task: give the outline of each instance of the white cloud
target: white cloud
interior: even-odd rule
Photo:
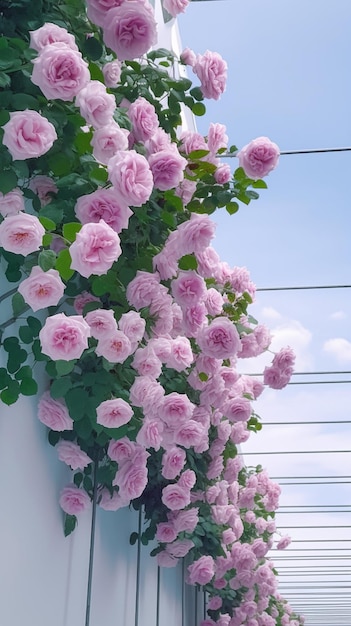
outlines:
[[[261,316],[267,320],[267,321],[271,321],[278,320],[282,318],[282,316],[277,310],[272,307],[263,307],[262,311],[261,312]]]
[[[323,350],[328,353],[332,356],[336,358],[340,362],[351,362],[351,342],[344,338],[333,338],[326,341],[323,345]]]
[[[330,315],[330,319],[335,320],[341,320],[346,318],[347,316],[345,312],[340,310],[334,312]]]

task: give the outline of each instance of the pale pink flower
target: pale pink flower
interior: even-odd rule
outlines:
[[[36,216],[24,213],[7,216],[0,225],[0,246],[8,251],[25,256],[39,249],[42,243],[42,238],[45,233],[45,230]]]
[[[88,277],[93,274],[98,275],[105,274],[112,266],[121,254],[120,240],[118,234],[102,219],[97,223],[88,223],[83,225],[81,229],[77,234],[76,239],[70,246],[71,264],[71,268],[79,272],[80,276]]]
[[[28,278],[22,281],[18,287],[18,291],[23,297],[25,301],[32,309],[34,311],[48,307],[57,305],[64,292],[65,286],[61,279],[58,271],[51,269],[45,272],[38,266],[34,266]]]
[[[209,556],[202,556],[191,564],[188,568],[188,582],[193,585],[198,584],[203,585],[207,584],[211,581],[214,576],[215,570],[213,557]]]
[[[176,392],[172,392],[172,393],[165,395],[159,407],[158,415],[167,426],[173,429],[186,422],[191,419],[194,408],[194,404],[191,402],[186,394],[180,394]]]
[[[108,189],[98,189],[90,194],[80,196],[77,200],[75,207],[75,212],[77,217],[82,224],[93,223],[98,223],[101,219],[117,233],[128,227],[128,223],[132,213],[127,204],[119,199],[113,188]]]
[[[220,54],[208,50],[202,55],[198,55],[193,66],[193,70],[200,80],[201,86],[201,90],[205,98],[208,98],[218,100],[225,90],[227,77],[227,64],[223,59]]]
[[[0,191],[0,216],[5,217],[11,215],[17,215],[20,211],[24,211],[25,209],[24,199],[22,191],[18,188],[16,188],[6,194],[2,194]]]
[[[162,501],[164,505],[172,511],[176,511],[184,508],[190,504],[190,491],[187,489],[176,484],[170,484],[163,488],[162,493]]]
[[[99,404],[96,410],[97,416],[97,423],[109,428],[118,428],[129,422],[133,415],[133,410],[129,404],[121,398],[113,398],[115,399],[106,400]]]
[[[47,318],[44,325],[39,334],[42,352],[48,356],[53,360],[63,360],[68,361],[80,358],[83,352],[88,346],[88,337],[90,337],[90,328],[82,316],[66,316],[63,312]]]
[[[131,458],[140,448],[135,442],[130,441],[128,437],[124,437],[118,440],[112,439],[109,444],[107,451],[108,456],[114,461],[118,463],[122,463],[126,460]]]
[[[39,157],[48,152],[57,138],[57,135],[54,126],[44,117],[34,110],[27,110],[10,113],[10,119],[3,127],[4,133],[2,142],[8,149],[11,155],[14,160],[22,160]]]
[[[280,540],[278,542],[276,546],[277,549],[280,550],[285,549],[291,542],[291,537],[287,535],[283,536],[282,536]]]
[[[183,181],[184,175],[184,171],[188,163],[186,159],[181,156],[176,148],[171,147],[154,153],[149,156],[148,160],[154,181],[154,186],[161,191],[165,191],[176,187]]]
[[[188,469],[181,473],[179,480],[178,478],[178,485],[185,488],[190,490],[191,489],[195,486],[196,480],[196,475],[194,471],[189,469]]]
[[[169,449],[163,454],[162,461],[162,468],[161,472],[164,478],[171,480],[175,479],[180,473],[184,466],[186,458],[186,454],[183,449],[175,446]]]
[[[111,88],[116,88],[120,80],[121,74],[121,63],[117,60],[112,61],[108,62],[103,65],[102,70],[104,77],[106,87]]]
[[[103,23],[103,35],[105,44],[115,52],[119,60],[122,61],[127,59],[131,60],[139,57],[148,51],[157,41],[157,28],[153,10],[149,4],[135,0],[129,0],[124,2],[118,7],[110,9],[107,13]]]
[[[130,500],[122,498],[119,492],[114,491],[112,495],[108,489],[103,489],[100,495],[100,499],[98,503],[101,508],[108,511],[115,511],[119,509],[129,505]]]
[[[217,154],[218,151],[222,149],[226,149],[228,145],[228,137],[226,133],[226,128],[223,124],[217,123],[211,123],[209,127],[208,135],[207,140],[209,150],[214,154]]]
[[[286,371],[290,372],[294,365],[295,361],[295,355],[293,351],[290,347],[286,347],[281,349],[278,353],[276,353],[273,359],[273,365],[280,368],[282,371]]]
[[[92,463],[92,459],[83,451],[77,443],[70,441],[64,440],[60,440],[56,446],[57,451],[59,460],[62,461],[71,467],[72,470],[83,469]]]
[[[268,386],[273,389],[281,389],[285,387],[290,381],[291,376],[292,372],[292,367],[290,371],[283,371],[278,367],[273,365],[270,367],[265,367],[263,374],[264,374],[264,384]]]
[[[67,408],[64,402],[60,400],[54,400],[51,396],[49,391],[44,392],[39,401],[38,408],[38,419],[48,427],[55,431],[73,430],[73,421],[70,416]]]
[[[189,3],[189,0],[164,0],[163,5],[164,9],[173,17],[176,17],[179,13],[183,13],[187,7]]]
[[[190,366],[194,359],[194,357],[189,339],[183,336],[178,337],[170,340],[170,351],[165,361],[168,368],[172,368],[179,372],[183,371]]]
[[[268,175],[278,164],[280,152],[278,146],[266,137],[259,137],[243,147],[237,155],[239,159],[239,166],[243,168],[246,175],[250,178],[256,180]]]
[[[129,131],[125,129],[120,128],[118,124],[111,119],[108,124],[94,130],[93,136],[90,142],[93,148],[93,155],[98,162],[107,165],[110,159],[119,151],[128,149],[128,141]]]
[[[140,342],[144,335],[145,331],[146,324],[145,319],[141,317],[140,313],[131,310],[126,313],[122,314],[122,315],[118,323],[119,329],[123,331],[128,337],[134,347]]]
[[[246,422],[250,418],[252,411],[250,401],[246,398],[235,397],[227,400],[224,405],[223,410],[227,418],[232,422],[239,422],[241,421]]]
[[[147,151],[147,155],[149,156],[154,153],[164,150],[169,149],[172,145],[170,136],[160,127],[158,127],[149,138],[145,142],[145,147]]]
[[[176,188],[174,192],[176,196],[180,197],[183,203],[184,207],[191,201],[193,197],[196,190],[196,182],[187,179],[183,179]]]
[[[116,106],[115,98],[113,94],[107,93],[106,88],[100,81],[95,80],[91,80],[77,93],[75,103],[77,107],[79,107],[81,115],[85,119],[87,124],[93,126],[96,130],[107,125],[113,121],[113,116]]]
[[[175,439],[175,443],[184,447],[188,449],[188,448],[198,446],[201,442],[204,436],[204,429],[202,425],[197,422],[193,420],[188,420],[185,424],[181,424],[177,429],[176,427],[174,435]]]
[[[69,485],[62,490],[59,499],[59,503],[64,512],[70,515],[78,515],[83,512],[87,509],[90,503],[90,499],[88,495],[84,490],[79,488],[74,485]]]
[[[172,294],[177,303],[182,307],[189,307],[197,304],[205,299],[207,291],[206,288],[206,284],[203,278],[198,275],[195,271],[190,270],[188,271],[180,271],[178,277],[172,281]]]
[[[172,512],[171,517],[173,523],[175,527],[178,534],[184,531],[191,533],[194,531],[198,523],[198,513],[199,511],[197,507],[195,507],[187,510]]]
[[[135,499],[141,496],[147,484],[148,477],[147,473],[146,460],[149,454],[145,452],[144,457],[138,453],[133,457],[125,461],[120,465],[113,483],[118,485],[121,497],[130,499],[131,500]]]
[[[157,524],[156,539],[161,543],[167,543],[172,542],[177,538],[177,533],[174,528],[173,524],[170,522],[161,522]]]
[[[224,301],[223,297],[217,289],[210,287],[207,291],[205,305],[206,303],[206,308],[210,316],[214,316],[218,315],[222,312]]]
[[[192,67],[194,64],[196,60],[196,56],[195,52],[191,49],[187,47],[181,52],[180,58],[181,62]]]
[[[118,330],[117,323],[114,316],[114,311],[111,309],[108,310],[104,309],[97,309],[86,313],[85,319],[88,324],[90,328],[91,334],[94,338],[99,339],[109,336]]]
[[[170,554],[165,550],[159,553],[158,553],[156,557],[158,566],[163,567],[171,568],[172,567],[176,567],[178,563],[179,559],[176,558]]]
[[[200,330],[203,326],[208,324],[207,315],[207,311],[205,303],[200,301],[191,306],[183,307],[182,310],[183,314],[182,321],[182,328],[184,333],[189,337],[197,337]]]
[[[156,380],[150,376],[149,375],[136,377],[133,384],[130,388],[130,402],[135,406],[142,407],[151,401],[151,406],[156,407],[164,394],[164,390]]]
[[[222,605],[222,598],[221,598],[218,596],[212,596],[209,600],[207,605],[208,609],[213,610],[218,610]]]
[[[141,445],[145,448],[153,448],[156,452],[160,449],[162,441],[163,423],[159,420],[146,417],[145,418],[139,431],[136,438],[137,443]]]
[[[48,99],[60,99],[66,101],[73,101],[74,97],[86,86],[90,79],[88,65],[78,50],[73,49],[65,43],[57,42],[43,47],[38,56],[33,61],[34,66],[31,78],[32,82],[39,87],[44,95]]]
[[[107,13],[110,9],[120,6],[124,0],[86,0],[87,14],[90,21],[97,25],[103,27],[105,22]]]
[[[208,147],[205,140],[203,136],[196,132],[192,131],[184,131],[181,135],[180,141],[180,151],[185,153],[187,155],[195,151],[202,150],[208,151]]]
[[[174,541],[166,546],[166,551],[173,556],[179,558],[184,558],[194,546],[193,540],[185,539],[181,539],[183,540],[177,539],[179,540]]]
[[[197,342],[204,355],[221,359],[224,359],[232,357],[240,350],[241,344],[238,332],[234,324],[228,318],[222,317],[216,317],[209,325],[202,328],[197,337]]]
[[[46,46],[58,42],[66,44],[74,50],[78,51],[74,36],[65,29],[53,23],[47,22],[41,27],[33,31],[29,31],[30,37],[30,48],[34,49],[39,52]]]
[[[148,163],[145,157],[134,150],[125,151],[121,150],[109,160],[108,167],[109,179],[114,187],[120,198],[125,201],[128,206],[132,206],[139,207],[149,200],[153,187],[153,177]],[[129,4],[136,0],[128,0],[125,4]]]
[[[52,201],[52,194],[57,193],[58,189],[54,181],[49,176],[43,175],[35,175],[31,180],[29,184],[29,188],[36,194],[37,194],[40,200],[41,206],[45,206]]]
[[[101,356],[108,360],[111,363],[123,363],[130,355],[132,351],[132,347],[129,339],[122,331],[117,330],[98,340],[98,344],[95,350],[97,356]]]
[[[144,142],[152,138],[159,126],[159,120],[154,106],[143,97],[141,96],[131,104],[128,109],[128,116],[132,124],[132,129],[133,135],[136,141]]]
[[[159,292],[160,284],[158,275],[139,270],[133,280],[128,284],[126,292],[127,299],[130,305],[139,310],[150,305],[156,294]]]
[[[223,185],[227,183],[231,180],[232,176],[231,167],[227,164],[223,164],[223,163],[219,165],[218,166],[214,174],[215,181],[220,185]]]
[[[99,302],[100,304],[100,299],[92,294],[86,291],[83,291],[82,293],[75,297],[73,306],[75,310],[78,315],[82,315],[85,305],[92,302]]]
[[[159,377],[161,373],[162,367],[162,363],[153,350],[153,349],[148,346],[143,348],[139,348],[135,351],[134,358],[132,363],[132,367],[137,371],[140,376],[149,376],[155,379]]]
[[[182,223],[177,229],[179,245],[181,256],[187,254],[195,253],[196,255],[202,252],[207,247],[214,236],[216,227],[213,221],[209,217],[208,215],[200,215],[192,212],[190,219]]]

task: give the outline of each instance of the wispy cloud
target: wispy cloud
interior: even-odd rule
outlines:
[[[344,363],[351,362],[351,342],[344,338],[332,338],[323,343],[323,350],[332,356],[338,361]]]

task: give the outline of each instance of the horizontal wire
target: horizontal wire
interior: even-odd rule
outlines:
[[[301,542],[305,543],[304,542],[310,543],[313,542],[323,543],[328,542],[328,543],[333,542],[350,542],[351,540],[351,539],[327,539],[329,538],[321,539],[301,539],[301,540],[293,538],[295,539],[293,541],[295,545],[296,542],[300,543]]]
[[[277,287],[272,287],[256,288],[256,292],[271,291],[288,291],[303,290],[336,289],[340,289],[351,288],[351,285],[315,285],[313,286],[299,286]]]
[[[346,479],[351,478],[351,476],[349,475],[338,475],[326,476],[322,475],[324,476],[280,476],[276,477],[276,476],[270,478],[275,480],[280,479],[284,479],[282,480],[289,479],[312,479],[316,478],[321,479]]]
[[[335,509],[337,510],[321,510],[315,511],[311,510],[305,511],[307,510],[291,511],[283,511],[279,510],[279,513],[286,514],[290,514],[294,515],[299,514],[325,514],[342,513],[346,513],[350,514],[351,511],[346,509],[347,510],[341,510]]]
[[[288,454],[323,454],[346,453],[351,453],[351,450],[329,450],[325,451],[317,450],[311,450],[309,451],[271,451],[249,452],[243,452],[243,456],[252,455],[261,455]]]
[[[289,526],[279,526],[280,529],[295,528],[295,529],[300,528],[335,528],[351,528],[351,525],[334,525],[308,526],[310,525],[304,526],[298,526],[293,525]]]
[[[335,504],[329,505],[315,505],[309,504],[311,505],[281,505],[279,506],[279,510],[283,508],[330,508],[345,507],[343,506],[351,507],[351,505],[347,504],[333,505]]]
[[[341,374],[339,375],[347,374],[351,374],[351,370],[333,370],[329,371],[312,371],[294,372],[291,374],[295,376],[298,375],[334,375]],[[261,373],[256,373],[252,374],[249,375],[253,376],[259,376],[263,374]]]
[[[335,148],[326,148],[308,149],[292,150],[280,151],[279,154],[280,156],[291,155],[310,154],[325,153],[344,152],[351,151],[351,147],[337,147]],[[237,157],[240,151],[239,150],[234,152],[226,152],[219,155],[222,158],[232,158]],[[196,0],[194,1],[200,1]]]
[[[329,381],[308,381],[294,382],[290,382],[287,384],[291,386],[294,385],[302,385],[331,384],[342,384],[351,383],[351,380],[340,380],[336,381],[332,380],[327,380]]]
[[[280,486],[289,485],[339,485],[350,484],[351,482],[351,481],[323,481],[315,482],[304,481],[300,482],[280,482]]]
[[[350,424],[351,420],[325,420],[321,421],[304,421],[298,422],[300,421],[286,422],[262,422],[262,426],[288,425],[290,426],[299,425],[309,425],[318,424],[316,425],[325,424]]]

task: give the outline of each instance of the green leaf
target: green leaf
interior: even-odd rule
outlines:
[[[254,188],[263,189],[267,189],[267,185],[265,181],[260,179],[258,180],[257,180],[252,183],[252,187]]]
[[[2,71],[0,71],[0,88],[4,89],[5,88],[9,86],[10,86],[11,82],[10,76],[6,73]]]
[[[15,403],[18,399],[20,391],[19,390],[19,384],[18,387],[18,391],[13,388],[8,388],[3,390],[0,395],[1,399],[6,405],[10,405]]]
[[[85,415],[87,406],[91,403],[91,399],[85,390],[81,387],[76,387],[68,391],[65,396],[65,401],[72,419],[77,420],[82,419]]]
[[[6,369],[7,368],[2,367],[1,369],[0,367],[0,389],[3,389],[8,386],[9,382],[12,380]]]
[[[37,336],[39,333],[42,327],[42,325],[41,323],[36,317],[32,316],[28,316],[26,321],[27,321],[28,326],[32,329],[33,335],[33,336]]]
[[[56,254],[54,251],[50,250],[45,250],[41,252],[40,251],[38,258],[38,264],[43,271],[45,272],[51,269],[55,268],[56,262]]]
[[[59,377],[64,376],[71,372],[74,368],[76,363],[76,360],[72,360],[68,361],[64,360],[56,360],[55,363],[57,374]]]
[[[98,185],[100,185],[108,180],[108,175],[107,170],[102,167],[92,169],[89,173],[89,179],[93,182]]]
[[[194,254],[187,254],[189,255],[185,255],[178,261],[178,265],[181,270],[196,270],[198,266],[197,260]]]
[[[17,186],[18,180],[16,173],[11,169],[4,170],[0,171],[0,193],[6,194],[11,191]]]
[[[199,378],[202,382],[206,382],[208,379],[208,375],[204,372],[200,372],[198,376],[199,376]]]
[[[56,266],[55,266],[63,280],[68,280],[74,275],[74,270],[71,270],[71,257],[68,249],[66,248],[59,252],[56,262]]]
[[[134,533],[131,533],[129,541],[130,545],[135,545],[135,544],[138,540],[138,538],[139,536],[137,532],[132,532]]]
[[[28,366],[22,366],[15,375],[15,378],[18,380],[22,380],[25,378],[32,378],[32,369],[31,367],[27,365]]]
[[[82,224],[77,222],[70,222],[72,223],[68,223],[64,224],[63,229],[63,237],[70,242],[71,242],[75,241],[77,233],[81,230],[82,226]]]
[[[32,343],[33,339],[33,333],[31,328],[27,326],[21,326],[19,329],[19,336],[22,342],[27,344]]]
[[[104,76],[102,71],[99,66],[94,63],[90,62],[89,64],[89,68],[91,79],[92,80],[97,80],[102,83],[104,83]]]
[[[64,397],[67,392],[72,388],[72,381],[70,377],[63,377],[54,380],[51,385],[50,390],[50,394],[53,399],[57,399],[61,397]]]
[[[94,37],[86,38],[82,47],[83,54],[85,55],[90,59],[94,61],[100,59],[103,53],[103,48],[100,42]]]
[[[200,88],[201,87],[195,87],[191,89],[189,93],[194,99],[198,101],[202,101],[204,98],[203,94]]]
[[[61,152],[53,155],[48,159],[48,164],[50,169],[55,176],[64,176],[68,174],[72,171],[72,159],[68,158],[67,154]]]
[[[22,295],[18,292],[13,295],[12,300],[12,306],[13,312],[15,317],[17,317],[28,308],[27,304],[26,304]]]
[[[65,514],[64,525],[64,533],[65,537],[66,537],[72,533],[76,527],[77,523],[77,517],[73,515]]]
[[[226,207],[227,212],[231,215],[235,214],[239,209],[239,206],[237,202],[231,202],[227,204]]]
[[[37,98],[36,98],[31,95],[23,93],[15,93],[12,98],[12,103],[13,109],[19,111],[23,111],[27,109],[30,109],[38,111],[40,106]]]
[[[201,102],[198,102],[194,103],[191,109],[193,114],[197,116],[202,116],[206,113],[206,109],[205,105]]]
[[[189,153],[188,158],[192,160],[196,160],[201,159],[209,154],[209,150],[199,149],[200,150],[195,150]]]
[[[23,395],[28,396],[34,395],[37,393],[38,389],[38,385],[36,381],[32,378],[25,378],[21,381],[20,386],[20,391]]]

